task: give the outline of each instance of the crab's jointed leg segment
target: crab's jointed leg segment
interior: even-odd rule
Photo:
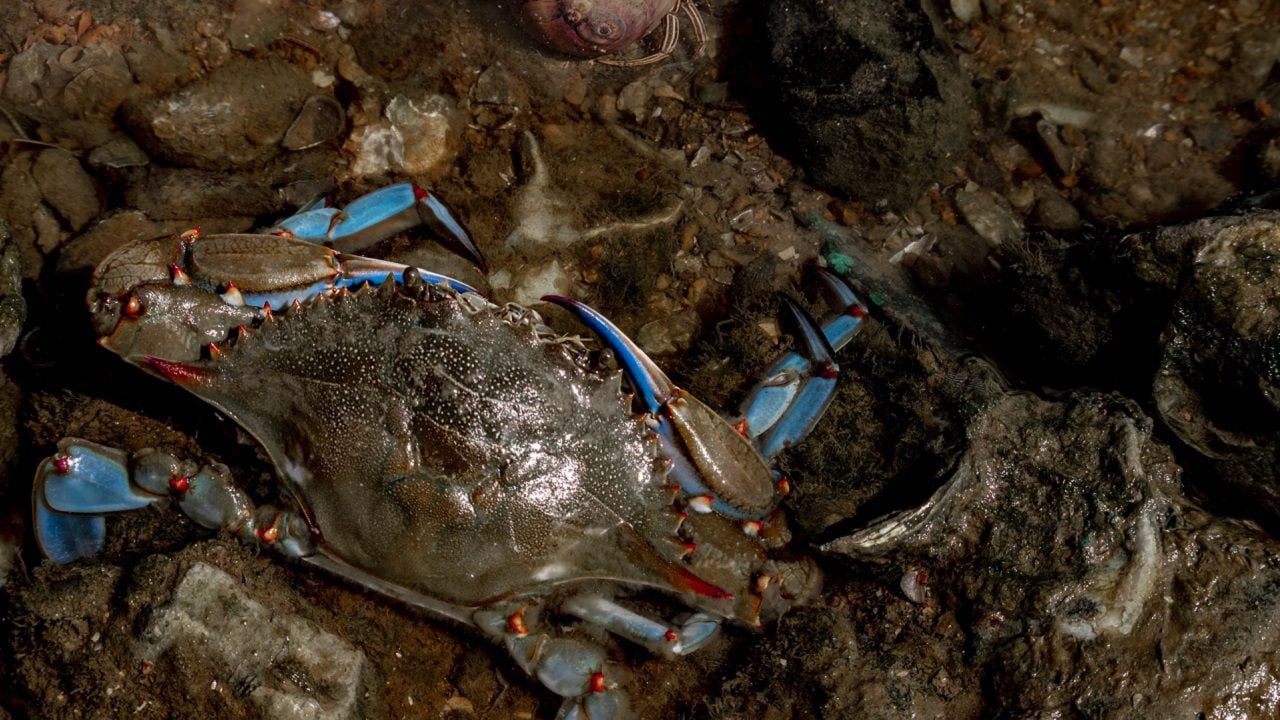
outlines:
[[[309,206],[297,214],[280,222],[272,228],[271,232],[286,234],[313,242],[324,243],[344,252],[356,252],[403,231],[422,225],[431,229],[446,246],[482,269],[486,269],[486,262],[467,231],[452,211],[438,196],[411,183],[398,183],[362,196],[343,208]]]
[[[550,690],[563,697],[564,702],[557,716],[558,720],[621,720],[630,717],[628,697],[622,688],[623,670],[608,661],[602,649],[593,644],[553,635],[540,623],[541,605],[525,603],[502,603],[477,611],[473,617],[475,625],[503,644],[520,667]]]
[[[227,304],[244,304],[282,310],[296,300],[304,302],[324,292],[345,288],[354,288],[364,283],[379,285],[389,277],[401,283],[409,266],[389,261],[346,254],[288,236],[229,234],[187,239],[182,257],[183,267],[174,266],[173,285],[195,284],[208,291],[218,293]],[[430,283],[447,285],[458,292],[475,292],[474,288],[458,280],[417,268],[420,278]]]
[[[44,502],[54,511],[83,514],[100,514],[141,509],[156,501],[160,496],[143,491],[131,483],[126,465],[128,457],[123,451],[87,442],[64,439],[59,444],[59,452],[41,463],[37,475],[37,483],[42,485]]]
[[[197,524],[210,529],[224,529],[250,541],[263,543],[291,557],[305,556],[312,552],[310,532],[304,519],[294,513],[277,511],[269,507],[255,508],[251,500],[232,483],[229,471],[221,464],[199,466],[162,451],[146,449],[131,454],[84,440],[68,437],[59,443],[59,452],[42,462],[35,479],[35,534],[45,554],[60,565],[99,553],[105,538],[105,515],[137,510],[171,497],[182,511]]]
[[[667,656],[686,655],[699,649],[714,637],[720,626],[720,619],[704,613],[696,613],[678,627],[661,623],[634,612],[608,599],[595,595],[579,595],[570,598],[560,606],[563,611],[599,626],[618,636],[645,647],[655,654]]]
[[[105,522],[102,514],[140,509],[162,498],[136,488],[130,481],[126,467],[127,455],[119,450],[83,441],[64,439],[59,444],[57,453],[41,462],[36,473],[33,504],[36,538],[44,554],[56,562],[63,564],[99,553],[105,540]]]

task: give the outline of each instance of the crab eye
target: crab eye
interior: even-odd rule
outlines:
[[[144,313],[145,308],[141,300],[136,295],[131,294],[124,305],[124,314],[129,317],[134,318],[140,317]]]

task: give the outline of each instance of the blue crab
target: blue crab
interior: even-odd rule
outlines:
[[[443,232],[452,246],[479,263],[479,252],[451,213],[428,193],[404,183],[364,197],[343,211],[315,207],[278,225],[273,234],[200,236],[195,232],[126,245],[98,265],[88,297],[102,344],[130,363],[189,390],[239,423],[267,451],[282,483],[281,505],[256,507],[221,464],[200,465],[155,448],[130,454],[80,439],[66,438],[37,471],[34,500],[37,537],[46,556],[61,564],[94,555],[105,541],[105,515],[172,501],[199,525],[229,532],[413,605],[472,626],[505,647],[522,668],[564,699],[561,717],[607,719],[629,715],[621,671],[595,643],[558,633],[559,618],[574,617],[667,656],[687,654],[705,644],[727,618],[753,627],[815,593],[820,574],[807,556],[787,553],[788,530],[777,504],[788,488],[766,460],[808,433],[833,395],[838,369],[831,353],[858,332],[865,310],[842,280],[821,274],[835,316],[821,328],[794,302],[784,306],[799,350],[782,358],[750,395],[740,416],[727,420],[678,387],[610,321],[579,301],[548,297],[590,327],[607,351],[594,350],[578,337],[557,335],[528,307],[492,304],[463,282],[404,265],[354,256],[303,238],[350,248],[425,219]],[[649,618],[626,606],[629,593],[652,589],[681,598],[691,610],[677,623]]]

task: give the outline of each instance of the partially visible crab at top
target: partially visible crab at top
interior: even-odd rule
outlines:
[[[693,0],[520,0],[519,9],[525,27],[553,48],[568,55],[586,58],[600,58],[599,62],[623,66],[642,66],[665,60],[673,54],[680,37],[679,16],[681,12],[689,19],[698,48],[706,42],[706,29]],[[663,35],[658,51],[635,60],[601,57],[623,51],[654,31],[663,24]]]
[[[831,352],[856,334],[865,310],[841,280],[821,275],[835,317],[819,328],[796,303],[784,305],[799,349],[783,357],[750,395],[741,414],[726,420],[679,388],[617,326],[581,302],[548,296],[596,332],[620,370],[574,337],[557,335],[526,307],[493,305],[460,281],[394,263],[353,256],[299,238],[360,245],[409,223],[430,222],[469,257],[480,259],[464,229],[434,196],[405,182],[357,200],[343,211],[319,207],[283,221],[274,234],[202,236],[195,232],[126,245],[98,265],[89,298],[101,344],[135,365],[189,390],[240,424],[267,451],[282,484],[281,507],[256,507],[221,464],[199,465],[156,449],[129,454],[84,440],[66,438],[38,470],[33,501],[37,537],[45,553],[58,562],[72,562],[102,549],[106,515],[173,500],[194,522],[237,535],[406,602],[470,625],[507,648],[520,666],[565,699],[561,717],[615,720],[629,715],[618,669],[593,642],[561,635],[551,616],[575,618],[667,656],[687,654],[708,642],[724,618],[755,626],[815,593],[819,574],[811,559],[787,551],[789,531],[777,504],[789,486],[766,461],[808,433],[833,396],[838,370]],[[627,596],[647,590],[679,597],[694,612],[671,624],[628,609]],[[620,390],[624,375],[635,397]]]

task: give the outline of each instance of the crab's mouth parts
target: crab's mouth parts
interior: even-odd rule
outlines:
[[[241,328],[255,328],[262,322],[264,313],[261,308],[231,305],[203,290],[192,286],[172,286],[148,285],[133,290],[125,298],[97,304],[103,309],[96,320],[100,323],[108,319],[108,311],[114,308],[118,318],[110,332],[101,336],[98,343],[130,362],[139,363],[146,357],[157,357],[176,362],[196,362],[209,357],[209,347],[234,342]]]

